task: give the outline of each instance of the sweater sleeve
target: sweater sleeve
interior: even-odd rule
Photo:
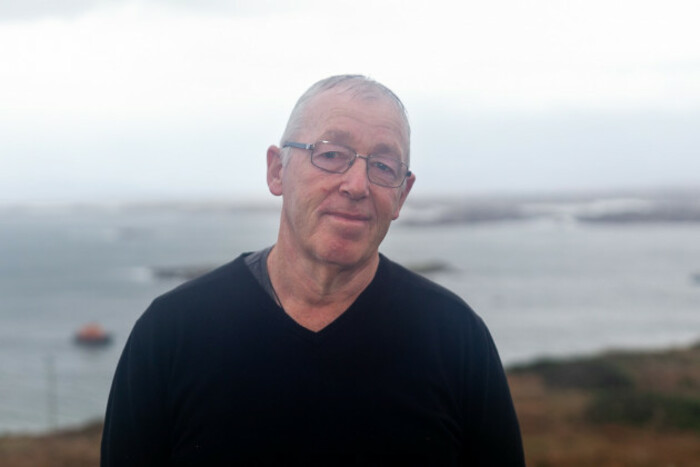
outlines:
[[[472,388],[468,405],[468,414],[469,426],[466,430],[469,440],[465,446],[465,465],[499,465],[516,467],[525,465],[520,429],[505,373],[492,337],[482,321],[478,319],[479,326],[472,336],[472,350],[470,354],[467,374],[466,378]],[[476,344],[480,348],[473,348]]]
[[[167,346],[162,339],[163,332],[162,323],[158,324],[152,305],[136,323],[126,344],[118,364],[113,381],[107,406],[101,449],[101,466],[151,466],[166,465],[170,454],[169,439],[169,413],[167,409],[166,386],[169,363]]]

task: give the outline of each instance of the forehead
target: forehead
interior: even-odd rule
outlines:
[[[363,96],[354,96],[347,93],[330,90],[320,94],[309,102],[304,113],[304,136],[309,138],[324,139],[343,144],[357,146],[355,150],[372,152],[390,149],[404,156],[408,154],[409,137],[407,123],[403,114],[390,97],[379,94]]]

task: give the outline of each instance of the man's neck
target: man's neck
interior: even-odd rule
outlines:
[[[365,261],[352,267],[346,267],[307,257],[297,250],[289,248],[278,242],[269,254],[267,263],[270,280],[282,307],[288,315],[300,325],[312,331],[319,331],[339,317],[367,287],[374,277],[379,263],[379,255],[377,254]]]

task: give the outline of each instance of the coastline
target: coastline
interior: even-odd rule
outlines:
[[[610,224],[615,225],[673,223],[700,224],[700,187],[694,187],[622,189],[579,191],[492,193],[429,193],[413,196],[403,208],[399,223],[412,227],[546,220],[587,224]],[[77,212],[83,213],[98,212],[129,213],[172,212],[195,214],[219,212],[227,213],[244,212],[278,217],[281,205],[280,200],[263,198],[244,198],[233,201],[227,198],[187,199],[174,199],[147,201],[114,201],[84,200],[77,202],[9,202],[0,200],[0,214],[37,213],[59,215]]]
[[[662,350],[614,351],[576,358],[539,360],[526,364],[509,367],[507,371],[516,408],[520,420],[528,466],[603,466],[626,465],[652,466],[659,465],[691,466],[700,464],[700,444],[696,442],[700,434],[700,340],[692,346]],[[82,426],[33,435],[13,434],[0,437],[0,465],[10,467],[75,466],[99,465],[99,447],[102,425],[101,421],[93,421]]]

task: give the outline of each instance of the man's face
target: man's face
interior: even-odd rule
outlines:
[[[298,254],[317,262],[329,263],[349,268],[363,264],[376,257],[379,245],[388,231],[391,221],[397,218],[401,207],[414,181],[412,174],[402,187],[388,188],[369,183],[366,172],[366,161],[358,158],[350,169],[344,174],[327,173],[312,165],[308,150],[293,149],[286,168],[277,163],[279,150],[273,147],[268,152],[268,183],[273,194],[284,196],[279,240],[288,244]],[[329,91],[317,96],[307,106],[304,127],[295,138],[296,142],[309,143],[326,140],[347,146],[364,155],[391,150],[405,162],[408,143],[407,129],[401,116],[391,100],[384,97],[372,100],[355,99],[345,94]]]

